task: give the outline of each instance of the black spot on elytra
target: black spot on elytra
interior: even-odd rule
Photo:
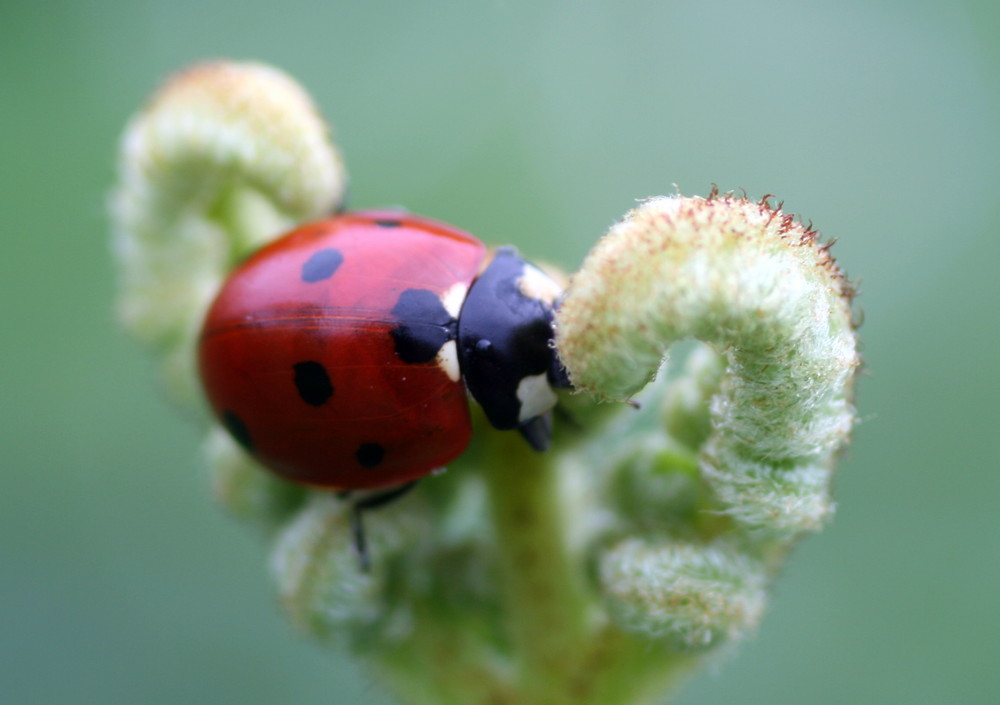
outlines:
[[[246,450],[251,453],[254,451],[252,438],[243,420],[234,412],[230,410],[224,410],[221,416],[221,420],[224,426],[233,438]]]
[[[334,248],[327,248],[315,251],[302,266],[301,279],[307,283],[314,283],[331,277],[343,262],[344,258],[341,252]]]
[[[334,395],[334,389],[326,369],[321,363],[314,361],[304,361],[297,363],[293,366],[295,374],[294,381],[300,397],[306,403],[317,407],[322,405]]]
[[[355,454],[358,461],[363,467],[371,469],[377,467],[382,461],[386,452],[382,445],[375,443],[365,443],[359,446]]]
[[[401,321],[390,333],[394,341],[396,355],[406,363],[426,363],[434,359],[443,345],[457,336],[457,321],[447,312],[439,296],[428,290],[420,289],[408,289],[402,293],[392,311],[393,315]]]
[[[398,219],[377,219],[372,222],[381,227],[391,228],[398,227],[402,226],[402,221]]]

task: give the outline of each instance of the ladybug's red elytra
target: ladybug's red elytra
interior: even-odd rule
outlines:
[[[475,237],[437,221],[393,211],[346,212],[296,229],[255,253],[230,275],[207,314],[198,347],[201,377],[211,408],[231,435],[262,464],[289,480],[310,486],[340,490],[388,488],[411,482],[448,463],[464,451],[472,435],[467,395],[479,402],[493,427],[519,430],[531,446],[540,451],[548,446],[556,388],[569,385],[552,345],[554,308],[561,289],[552,279],[508,247],[491,252]]]

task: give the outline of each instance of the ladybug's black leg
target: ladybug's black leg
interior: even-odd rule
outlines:
[[[550,442],[552,430],[552,417],[551,413],[546,413],[532,418],[518,426],[518,430],[527,442],[535,451],[544,452],[548,447]]]
[[[366,495],[354,501],[351,506],[350,521],[353,548],[363,572],[370,572],[371,563],[363,523],[363,513],[383,506],[400,498],[406,494],[417,484],[417,480],[409,482],[380,492]]]

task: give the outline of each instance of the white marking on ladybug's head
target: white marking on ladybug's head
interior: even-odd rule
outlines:
[[[521,404],[518,419],[522,423],[530,419],[543,414],[547,412],[555,406],[558,400],[548,381],[547,372],[536,375],[525,376],[519,383],[516,394]]]
[[[444,292],[441,297],[442,304],[447,312],[454,318],[457,319],[468,292],[468,287],[461,282],[457,282]]]
[[[522,274],[517,283],[520,293],[526,297],[540,300],[548,305],[553,306],[558,298],[562,293],[562,289],[552,278],[537,267],[529,263],[525,262]]]
[[[449,340],[440,348],[435,359],[437,366],[442,369],[451,381],[458,382],[461,376],[459,364],[457,344],[455,340]]]

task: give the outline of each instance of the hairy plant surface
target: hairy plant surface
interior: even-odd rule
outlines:
[[[413,494],[372,514],[367,524],[374,566],[365,572],[352,551],[349,506],[332,493],[292,486],[267,473],[205,415],[206,450],[220,503],[267,534],[278,593],[291,621],[325,641],[350,645],[403,700],[415,704],[621,705],[656,701],[708,654],[752,631],[764,614],[768,586],[795,539],[821,527],[832,511],[830,484],[837,453],[845,446],[854,418],[851,387],[859,364],[849,284],[816,233],[771,203],[714,191],[706,197],[663,196],[643,202],[599,240],[569,284],[556,321],[556,347],[577,392],[563,397],[552,450],[536,454],[515,434],[495,431],[477,417],[474,445],[442,475],[428,478]],[[285,75],[264,65],[220,62],[196,66],[171,79],[131,123],[122,142],[120,178],[112,203],[121,280],[120,312],[124,323],[161,361],[166,387],[184,404],[201,409],[193,361],[195,338],[206,308],[234,262],[297,223],[327,215],[342,204],[347,176],[327,128],[304,91]],[[674,342],[698,340],[679,365],[665,362]]]

